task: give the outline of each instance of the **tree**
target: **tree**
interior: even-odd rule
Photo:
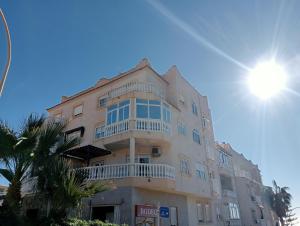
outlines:
[[[64,133],[66,126],[64,123],[58,123],[52,120],[48,120],[40,130],[38,144],[34,151],[33,164],[33,173],[38,177],[37,186],[37,192],[43,194],[47,201],[47,215],[50,215],[57,222],[61,222],[66,216],[68,208],[78,207],[79,204],[82,198],[91,196],[106,189],[101,183],[89,183],[86,179],[86,174],[83,172],[73,170],[67,160],[62,157],[62,154],[67,150],[72,148],[78,144],[79,140],[77,139],[64,139]]]
[[[297,217],[294,217],[297,215],[292,211],[296,208],[292,209],[294,208],[289,208],[289,210],[287,212],[287,218],[286,216],[285,221],[286,225],[290,226],[297,225]]]
[[[21,188],[22,182],[26,175],[31,164],[32,160],[32,152],[35,146],[38,136],[38,132],[44,121],[44,117],[42,116],[39,117],[31,114],[25,121],[22,127],[19,132],[16,132],[3,122],[0,122],[0,158],[2,162],[5,167],[0,169],[0,174],[9,181],[9,186],[3,204],[2,210],[10,211],[15,214],[19,213],[21,202]]]
[[[279,218],[281,223],[281,225],[286,225],[285,222],[285,218],[289,217],[288,216],[288,212],[291,206],[291,201],[292,197],[290,193],[289,193],[286,191],[290,188],[286,187],[279,187],[276,182],[277,181],[273,180],[273,187],[271,195],[271,204],[273,209]]]

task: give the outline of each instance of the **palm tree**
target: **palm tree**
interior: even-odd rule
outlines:
[[[39,129],[42,125],[44,121],[44,117],[42,116],[39,117],[31,114],[26,120],[22,128],[17,132],[12,129],[6,124],[4,122],[0,122],[0,159],[4,166],[5,167],[0,169],[0,174],[9,181],[9,186],[3,204],[3,209],[11,211],[15,214],[18,214],[20,208],[21,200],[21,187],[22,183],[31,164],[32,160],[32,152],[36,144]]]
[[[67,124],[55,122],[54,120],[47,120],[44,126],[40,129],[38,143],[34,150],[33,163],[33,174],[37,176],[38,179],[37,184],[37,192],[41,193],[47,200],[47,215],[50,215],[56,219],[62,219],[66,217],[67,209],[70,208],[77,207],[83,197],[88,197],[98,192],[105,190],[104,186],[100,183],[88,183],[85,174],[81,172],[72,170],[71,166],[67,160],[63,159],[62,154],[67,150],[79,144],[79,140],[75,138],[73,139],[64,139],[64,132]]]
[[[271,202],[273,210],[275,211],[280,220],[281,224],[281,225],[285,225],[285,218],[289,217],[288,216],[288,212],[290,208],[291,204],[291,200],[292,198],[291,194],[286,191],[290,188],[286,187],[282,187],[278,186],[275,180],[273,180],[273,188],[271,194]]]

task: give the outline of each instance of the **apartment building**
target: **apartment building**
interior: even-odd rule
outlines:
[[[117,223],[126,223],[130,225],[159,225],[163,226],[178,225],[213,225],[215,220],[215,210],[212,206],[214,188],[211,179],[209,159],[214,161],[214,139],[211,116],[206,97],[199,94],[181,75],[175,66],[171,67],[164,75],[160,75],[152,68],[147,59],[143,59],[140,63],[130,70],[109,79],[102,78],[93,87],[69,97],[63,96],[60,103],[48,109],[49,115],[57,120],[67,120],[68,124],[66,137],[81,137],[80,146],[65,153],[65,157],[70,159],[77,170],[85,170],[89,176],[89,180],[100,180],[111,185],[112,189],[106,192],[100,193],[90,199],[85,200],[85,207],[83,213],[83,218],[88,218],[106,220]]]
[[[222,201],[229,206],[229,212],[227,215],[227,223],[230,218],[230,225],[234,225],[251,226],[255,225],[264,226],[268,226],[275,225],[276,220],[276,216],[271,209],[268,201],[265,196],[265,188],[262,183],[260,171],[257,165],[253,164],[250,160],[246,159],[243,155],[237,152],[227,143],[216,144],[220,158],[219,162],[227,168],[230,167],[230,173],[224,173],[224,167],[222,166],[219,171],[222,186]],[[227,199],[229,195],[231,199]],[[233,219],[236,222],[232,222]]]
[[[158,74],[151,66],[147,59],[144,59],[133,68],[111,78],[102,78],[94,86],[68,97],[62,95],[61,102],[48,109],[49,117],[67,122],[66,138],[80,137],[80,145],[64,153],[64,157],[70,160],[74,169],[87,172],[88,180],[101,181],[109,186],[109,190],[83,200],[82,219],[97,219],[117,223],[125,223],[131,226],[169,226],[228,225],[238,226],[259,225],[273,225],[270,215],[261,198],[262,185],[259,169],[244,157],[233,150],[229,144],[215,144],[211,115],[206,96],[202,96],[193,86],[186,81],[174,65],[163,75]],[[34,182],[34,178],[29,178],[22,188],[22,195],[30,195]],[[36,214],[36,209],[43,209],[42,206],[29,206],[34,203],[24,199],[25,206]]]

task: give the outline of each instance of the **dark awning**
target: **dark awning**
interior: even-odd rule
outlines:
[[[111,151],[108,151],[108,150],[93,146],[94,145],[85,145],[87,146],[83,146],[76,148],[68,150],[62,154],[66,157],[81,159],[82,160],[89,160],[92,158],[111,154]]]

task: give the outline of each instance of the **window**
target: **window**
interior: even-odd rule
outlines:
[[[129,118],[130,100],[124,100],[117,104],[112,105],[107,108],[107,125],[109,125],[118,122],[116,121],[121,121],[125,120]]]
[[[100,126],[96,128],[95,138],[96,137],[97,138],[101,138],[105,136],[105,125],[100,125]]]
[[[193,132],[193,141],[199,144],[200,144],[200,135],[198,130],[194,129]]]
[[[233,191],[233,188],[232,181],[231,177],[223,175],[220,175],[221,185],[222,190],[226,190]]]
[[[210,205],[209,204],[205,204],[205,220],[206,222],[210,222],[211,220]]]
[[[203,206],[203,205],[199,203],[197,203],[197,214],[198,222],[204,222]]]
[[[181,135],[186,136],[186,127],[184,123],[182,122],[178,122],[177,125],[178,134]]]
[[[230,219],[240,219],[239,211],[238,206],[238,205],[234,203],[230,203],[228,204],[229,210],[229,215]]]
[[[65,132],[65,139],[68,140],[72,140],[78,138],[83,137],[85,129],[84,127],[79,127],[72,129]]]
[[[196,174],[200,179],[205,180],[206,180],[207,176],[205,168],[201,163],[196,163]]]
[[[150,163],[151,159],[150,155],[144,154],[146,155],[135,155],[135,163]],[[126,155],[126,163],[130,163],[130,156],[128,155]]]
[[[136,99],[136,117],[138,118],[151,119],[155,119],[160,120],[163,118],[164,121],[168,123],[170,123],[171,119],[171,115],[169,107],[167,104],[163,104],[162,108],[161,105],[161,101],[157,100],[150,100],[140,99]]]
[[[99,106],[102,107],[106,107],[107,102],[107,98],[105,97],[103,97],[99,99]]]
[[[175,207],[170,207],[170,225],[173,226],[178,226],[177,219],[178,219],[177,212],[177,208]]]
[[[118,121],[122,121],[128,119],[129,117],[129,109],[130,101],[128,100],[126,100],[119,103],[119,114]]]
[[[211,220],[211,216],[210,205],[208,204],[198,203],[196,204],[197,212],[197,216],[198,222],[210,222]]]
[[[68,140],[79,139],[81,136],[81,131],[77,131],[67,134],[66,135],[66,140]]]
[[[83,105],[78,105],[80,106],[76,106],[73,110],[73,115],[76,116],[77,116],[83,113]]]
[[[193,102],[192,105],[192,110],[193,114],[197,116],[198,114],[198,112],[196,104]]]
[[[152,100],[136,99],[136,117],[139,118],[144,118],[157,119],[161,119],[161,105],[160,101],[156,100]]]
[[[230,164],[230,156],[224,152],[222,151],[220,151],[219,154],[219,163],[224,166],[229,166]]]
[[[181,159],[180,162],[180,170],[182,174],[186,174],[186,175],[190,174],[190,164],[189,160],[185,159]]]
[[[116,104],[113,105],[107,108],[107,125],[109,125],[117,122],[117,121],[118,105]]]

